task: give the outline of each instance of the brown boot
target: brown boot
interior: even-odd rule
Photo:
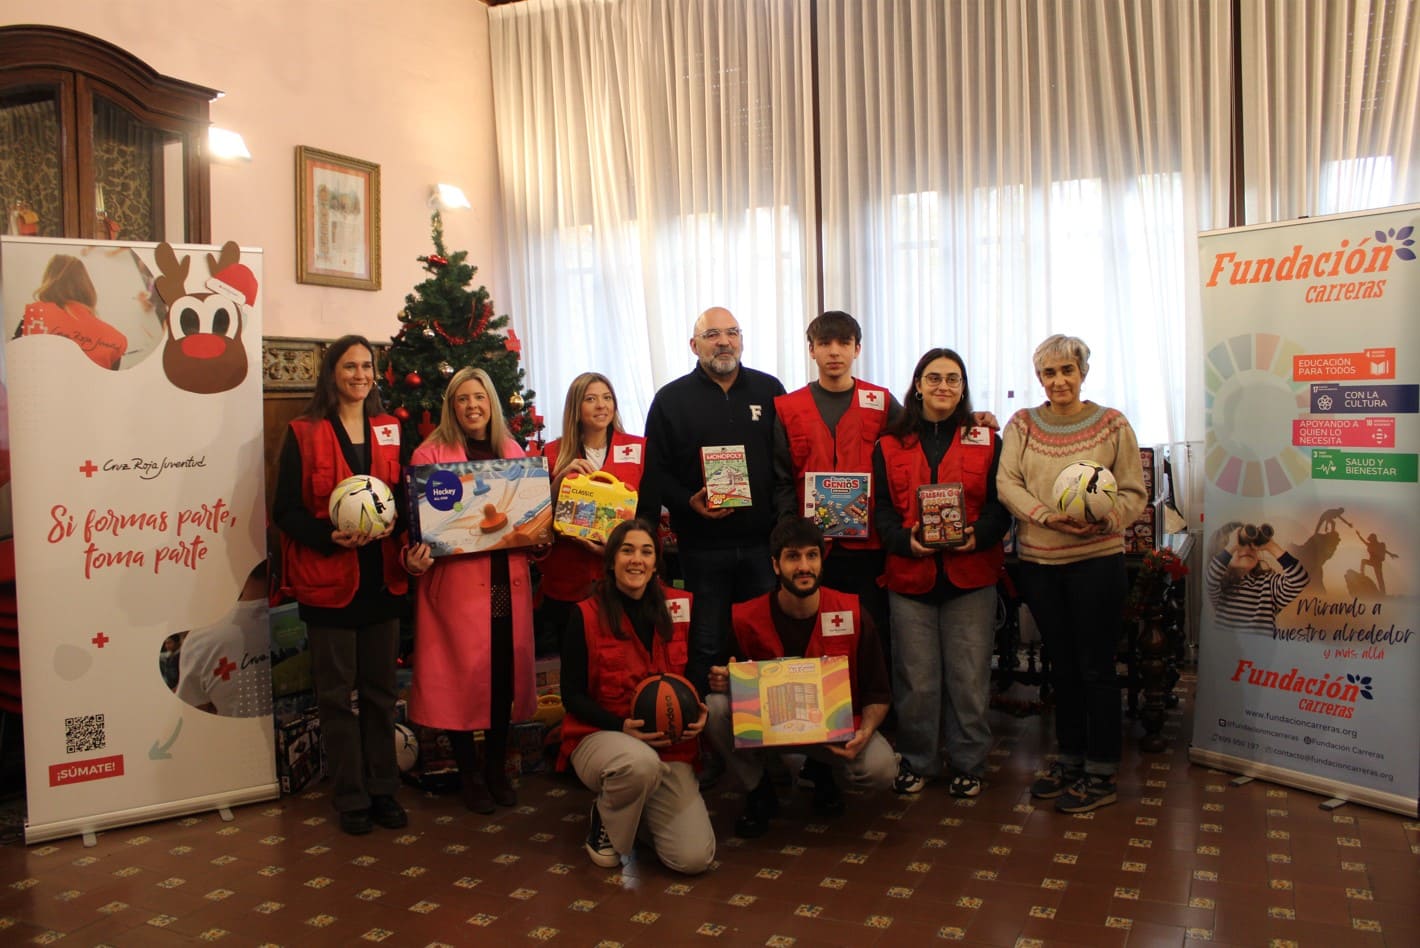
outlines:
[[[461,773],[462,793],[464,805],[473,812],[483,814],[490,814],[495,812],[495,800],[483,775],[477,771]]]

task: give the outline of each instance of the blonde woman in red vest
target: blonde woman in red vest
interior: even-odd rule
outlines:
[[[476,813],[493,813],[496,806],[515,807],[518,798],[505,770],[510,721],[530,719],[536,706],[529,554],[504,550],[433,559],[427,544],[417,544],[408,553],[412,572],[424,574],[416,587],[416,627],[409,715],[418,724],[447,731],[461,778],[464,804]],[[507,432],[498,392],[486,371],[467,366],[454,374],[445,390],[439,424],[413,454],[412,465],[524,457],[524,451]],[[484,731],[482,760],[477,755],[474,733]]]
[[[396,829],[407,825],[407,815],[394,796],[400,780],[394,745],[395,668],[399,644],[399,616],[407,581],[395,532],[401,525],[374,537],[335,530],[328,515],[329,495],[340,480],[365,473],[397,488],[401,472],[399,421],[384,412],[375,384],[373,350],[363,337],[350,335],[333,342],[324,355],[310,402],[290,426],[280,457],[272,516],[281,533],[283,590],[295,598],[308,631],[326,764],[342,830],[352,834],[368,833],[374,824]],[[350,695],[358,692],[360,714],[353,713]]]
[[[967,372],[960,356],[951,349],[933,348],[916,365],[901,415],[891,423],[874,452],[874,481],[883,491],[874,516],[885,552],[892,643],[893,699],[897,711],[900,766],[894,789],[903,794],[920,793],[928,779],[942,773],[944,754],[950,776],[949,793],[959,798],[979,795],[991,738],[987,715],[996,608],[996,584],[1003,565],[1002,540],[1010,518],[996,496],[996,474],[1001,442],[988,427],[974,425]],[[924,544],[923,526],[928,520],[919,507],[918,489],[928,484],[961,484],[963,541],[950,547]]]
[[[612,382],[600,373],[586,372],[576,377],[567,391],[562,421],[562,437],[549,443],[544,450],[552,480],[551,491],[555,500],[565,477],[587,476],[603,470],[634,490],[639,487],[643,468],[643,438],[624,431]],[[551,654],[557,651],[572,608],[591,593],[593,585],[603,575],[603,544],[564,534],[556,539],[548,555],[539,564],[542,579],[537,621],[537,654]]]
[[[631,851],[638,835],[649,839],[662,863],[675,871],[695,875],[707,869],[715,856],[715,837],[692,765],[699,755],[699,736],[706,721],[705,707],[682,741],[672,745],[662,732],[648,730],[647,722],[632,717],[631,702],[637,684],[657,673],[683,673],[687,661],[691,595],[661,584],[658,574],[660,547],[654,527],[642,519],[620,523],[607,538],[604,575],[595,592],[572,612],[562,646],[562,695],[566,713],[558,768],[570,764],[583,783],[597,794],[584,847],[595,866],[613,868]]]

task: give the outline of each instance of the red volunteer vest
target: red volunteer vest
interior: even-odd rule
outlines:
[[[969,525],[977,519],[987,496],[987,480],[994,452],[995,434],[985,445],[962,444],[959,430],[935,472],[931,471],[916,436],[909,436],[907,444],[895,436],[883,437],[880,443],[885,464],[887,481],[887,500],[901,516],[904,527],[913,528],[918,522],[917,486],[926,484],[960,482],[964,485],[965,520]],[[936,582],[938,562],[942,565],[948,579],[960,589],[974,589],[992,585],[996,582],[1004,560],[1003,548],[998,544],[989,549],[963,554],[939,554],[921,558],[889,554],[886,558],[885,578],[888,590],[904,594],[924,594],[931,591]]]
[[[807,386],[775,398],[776,415],[785,429],[795,481],[795,490],[798,506],[802,510],[804,495],[803,474],[810,471],[871,472],[873,448],[887,422],[891,395],[886,389],[855,379],[854,397],[849,407],[832,432],[827,428]],[[879,549],[880,541],[871,526],[869,537],[861,539],[834,539],[834,544],[842,544],[845,549]],[[872,504],[881,488],[874,483],[869,508],[869,524],[872,525]]]
[[[557,537],[547,555],[538,563],[542,574],[541,591],[546,597],[565,602],[577,602],[591,595],[593,584],[603,576],[603,560],[585,547],[565,537]],[[635,435],[613,432],[608,454],[600,470],[611,474],[633,489],[639,489],[644,463],[644,438]],[[557,462],[561,442],[560,438],[548,444],[543,451],[550,472]]]
[[[626,638],[618,638],[612,634],[596,599],[588,597],[577,604],[583,619],[588,657],[588,695],[601,707],[623,719],[631,718],[631,699],[636,686],[650,675],[665,673],[683,674],[688,657],[688,636],[692,599],[690,593],[662,586],[672,620],[673,635],[669,643],[656,634],[649,654],[624,616],[621,624]],[[572,753],[583,738],[600,730],[581,721],[569,713],[564,717],[558,767],[564,770]],[[685,741],[657,751],[664,761],[692,762],[699,757],[699,741]]]
[[[860,725],[858,680],[856,665],[862,618],[858,596],[821,587],[818,621],[801,658],[846,656],[848,660],[854,710],[854,728]],[[759,661],[787,657],[774,626],[770,597],[776,595],[775,591],[732,606],[732,628],[740,649],[736,657],[742,660]]]
[[[350,604],[359,586],[358,552],[342,548],[328,556],[281,534],[283,569],[283,590],[304,604],[335,609]],[[302,499],[307,510],[318,519],[328,521],[329,497],[336,484],[353,474],[345,460],[333,424],[327,420],[297,419],[289,423],[300,451],[303,472]],[[399,422],[392,416],[382,414],[369,418],[367,437],[371,446],[371,473],[395,490],[400,489]],[[400,561],[400,548],[392,535],[381,542],[385,584],[392,594],[401,595],[407,590],[407,577]]]

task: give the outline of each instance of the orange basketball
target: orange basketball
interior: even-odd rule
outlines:
[[[680,741],[686,728],[699,719],[700,713],[699,695],[693,685],[682,676],[668,673],[649,676],[637,686],[632,698],[632,717],[643,721],[643,731],[660,731],[674,743]]]

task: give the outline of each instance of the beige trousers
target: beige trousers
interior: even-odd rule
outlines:
[[[618,853],[629,854],[638,835],[652,845],[660,861],[669,868],[685,874],[699,874],[709,868],[716,852],[714,831],[691,764],[682,762],[666,763],[648,744],[621,732],[599,731],[582,739],[569,759],[580,780],[597,794],[596,805],[609,838]]]

